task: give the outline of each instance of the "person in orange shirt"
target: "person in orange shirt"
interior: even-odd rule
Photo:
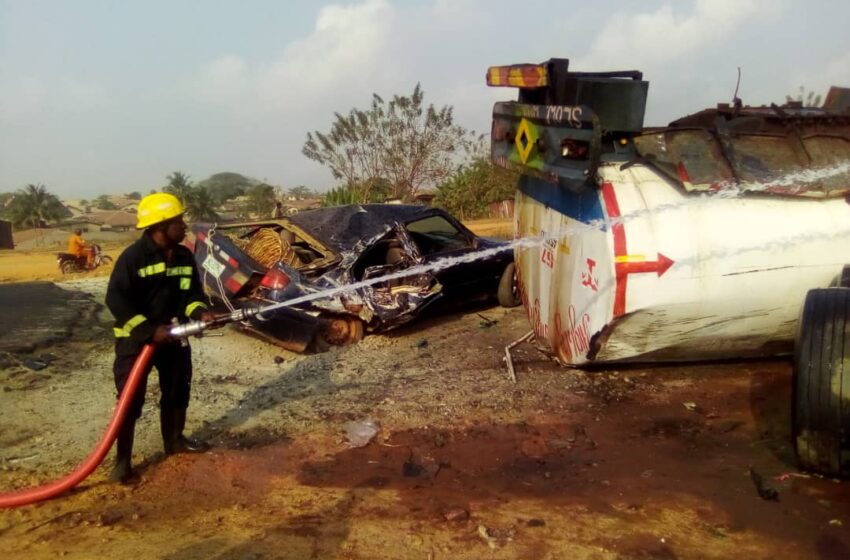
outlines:
[[[68,240],[68,253],[80,258],[85,257],[87,268],[92,268],[93,260],[93,251],[91,247],[87,247],[85,242],[82,237],[82,229],[76,228]]]

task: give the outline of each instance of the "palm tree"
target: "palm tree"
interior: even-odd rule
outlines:
[[[56,196],[48,192],[45,186],[41,184],[29,184],[22,189],[18,190],[10,205],[9,213],[12,221],[16,226],[29,225],[35,228],[43,227],[49,221],[59,220],[66,212],[65,208]]]
[[[172,194],[178,198],[184,206],[188,206],[191,198],[193,197],[195,188],[190,180],[190,176],[179,171],[175,171],[165,178],[170,182],[163,189],[163,191]]]
[[[198,187],[193,190],[192,194],[186,202],[186,212],[192,221],[216,222],[221,218],[216,211],[214,198],[209,190],[204,187]]]

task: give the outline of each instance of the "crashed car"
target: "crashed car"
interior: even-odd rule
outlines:
[[[222,225],[194,224],[194,251],[207,294],[230,308],[261,307],[371,279],[373,284],[274,311],[273,315],[253,320],[245,328],[288,349],[303,351],[311,345],[344,345],[359,341],[366,332],[386,331],[406,323],[436,304],[452,304],[495,298],[504,306],[520,305],[512,254],[505,242],[477,236],[442,209],[411,205],[369,204],[315,209],[288,217]],[[498,249],[486,258],[398,278],[398,271],[486,249]],[[379,279],[390,274],[395,275],[384,282]]]

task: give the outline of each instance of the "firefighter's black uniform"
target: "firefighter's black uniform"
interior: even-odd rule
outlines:
[[[119,396],[125,385],[133,365],[144,344],[151,342],[154,332],[158,326],[170,324],[175,317],[180,322],[198,318],[207,309],[199,276],[192,253],[184,246],[176,245],[168,261],[164,251],[158,247],[146,231],[140,239],[124,250],[117,260],[111,275],[106,296],[106,303],[115,318],[114,330],[116,355],[113,367],[115,383]],[[161,426],[166,452],[170,452],[168,443],[181,435],[189,402],[192,368],[190,348],[175,342],[159,344],[149,365],[157,368],[161,392]],[[135,422],[141,414],[146,387],[146,376],[138,389],[126,422],[118,438],[118,458],[132,453],[132,441]]]
[[[199,317],[206,309],[203,291],[192,253],[184,246],[178,245],[173,250],[170,262],[166,262],[165,254],[146,233],[119,256],[110,279],[105,302],[115,318],[116,356],[113,370],[118,393],[122,390],[133,364],[143,345],[150,342],[157,326],[169,324],[175,316],[180,322]],[[191,356],[189,347],[169,342],[158,347],[152,361],[159,373],[162,396],[161,404],[181,408],[188,407],[191,376]],[[144,400],[144,385],[140,388],[132,410],[134,419],[139,417]]]

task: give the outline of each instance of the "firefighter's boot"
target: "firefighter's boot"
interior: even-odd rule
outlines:
[[[186,418],[186,408],[163,408],[160,413],[161,417],[161,427],[163,438],[165,454],[169,455],[177,453],[202,453],[208,451],[210,448],[209,444],[200,440],[188,438],[183,435]]]
[[[125,484],[130,480],[133,474],[132,467],[132,454],[134,438],[134,432],[136,420],[128,417],[124,421],[118,433],[116,448],[116,462],[110,474],[109,479],[114,482]]]

